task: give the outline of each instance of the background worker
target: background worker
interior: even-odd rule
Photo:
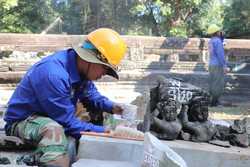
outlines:
[[[208,27],[207,34],[211,36],[211,38],[208,43],[210,59],[209,62],[209,92],[211,96],[211,106],[215,106],[219,105],[219,99],[221,95],[222,95],[224,91],[225,81],[225,75],[228,71],[224,53],[223,41],[221,35],[222,33],[221,28],[214,24],[213,24]]]
[[[86,39],[81,45],[65,50],[60,51],[39,61],[29,69],[17,87],[9,101],[7,110],[4,117],[6,122],[5,129],[7,135],[20,137],[25,143],[36,147],[35,153],[38,157],[38,166],[57,166],[64,167],[69,166],[69,156],[67,152],[68,136],[78,139],[81,137],[80,131],[106,132],[110,131],[104,127],[81,121],[75,116],[76,106],[77,101],[79,100],[89,107],[96,110],[108,112],[114,114],[122,114],[122,108],[100,94],[92,81],[100,78],[106,74],[114,77],[118,79],[117,66],[125,55],[126,49],[126,44],[117,32],[106,28],[100,28],[88,34]]]

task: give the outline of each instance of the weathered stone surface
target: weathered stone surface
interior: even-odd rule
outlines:
[[[73,167],[84,167],[82,166],[87,167],[137,167],[136,165],[130,162],[123,161],[107,160],[102,160],[86,159],[80,159],[71,166]]]
[[[176,141],[161,141],[167,145],[180,155],[186,162],[189,167],[199,167],[203,165],[210,167],[249,167],[250,161],[250,149],[235,147],[226,148],[212,145],[205,143],[196,143],[185,141],[178,140]],[[103,160],[129,161],[139,165],[142,160],[143,152],[143,142],[139,141],[124,140],[101,137],[84,136],[80,139],[79,158]]]
[[[121,69],[126,71],[133,70],[126,74],[121,73],[121,80],[134,80],[140,82],[141,78],[147,77],[147,73],[153,74],[153,71],[158,71],[155,73],[169,73],[176,72],[172,75],[177,75],[185,73],[182,77],[185,79],[187,73],[192,74],[200,74],[200,72],[207,72],[208,67],[207,66],[208,59],[207,46],[208,39],[198,38],[188,38],[190,39],[179,38],[151,37],[143,36],[123,36],[128,45],[128,51],[125,57],[121,64]],[[79,36],[61,35],[44,35],[10,34],[0,34],[0,51],[4,51],[10,55],[1,57],[0,62],[0,83],[18,83],[28,68],[42,57],[49,54],[54,51],[70,47],[74,44],[78,43],[84,39],[84,35]],[[236,40],[226,39],[226,44],[225,48],[230,61],[238,63],[243,60],[244,61],[250,55],[249,40]],[[249,87],[245,86],[244,83],[249,83],[249,72],[245,68],[235,73],[231,73],[226,76],[230,79],[227,85],[230,88],[228,92],[250,93]],[[201,85],[208,83],[195,75],[194,75],[192,82],[197,82]],[[233,63],[232,67],[236,66]]]

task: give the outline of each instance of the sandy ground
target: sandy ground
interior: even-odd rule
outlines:
[[[250,117],[250,97],[240,95],[228,96],[230,95],[225,95],[221,98],[221,102],[223,105],[216,107],[209,107],[209,110],[210,118],[215,119],[233,120],[237,119],[241,119],[245,117]]]
[[[209,117],[212,119],[219,119],[230,120],[241,119],[245,117],[250,117],[250,104],[242,104],[242,105],[234,107],[221,107],[223,106],[217,107],[210,107],[209,110]]]
[[[221,98],[222,105],[223,103],[224,105],[225,106],[213,107],[209,107],[209,117],[212,119],[218,119],[231,120],[240,119],[246,117],[250,117],[250,98],[248,97],[243,97],[239,95],[237,96],[226,96],[226,95]],[[7,90],[9,91],[4,90],[0,90],[0,109],[4,107],[7,103],[13,92],[12,90]],[[120,102],[130,103],[132,101],[130,101],[126,98],[119,98],[120,100]],[[133,94],[130,93],[128,97],[132,98],[133,96],[133,101],[135,97],[140,95],[132,92]],[[114,95],[112,95],[111,99],[113,100],[116,98],[118,98]],[[122,94],[124,95],[125,93],[123,92]]]

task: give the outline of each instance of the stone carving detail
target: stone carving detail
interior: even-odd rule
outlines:
[[[161,76],[157,79],[157,87],[150,89],[150,100],[148,104],[146,113],[144,118],[144,122],[138,126],[138,129],[144,131],[150,131],[156,136],[161,139],[172,140],[177,139],[183,127],[184,124],[187,129],[189,127],[189,123],[186,123],[190,120],[187,120],[188,108],[192,109],[199,111],[203,110],[205,108],[207,112],[209,110],[205,107],[208,107],[208,101],[209,97],[207,93],[201,89],[190,84],[188,84],[176,79],[170,78],[167,79]],[[199,98],[203,98],[202,103],[198,103],[201,105],[197,105],[192,101]],[[186,116],[178,117],[180,110],[186,114]],[[196,134],[194,135],[200,136],[200,134]],[[191,110],[188,112],[191,114]]]
[[[182,125],[180,121],[177,117],[178,114],[177,109],[176,101],[171,98],[170,98],[166,100],[163,100],[157,103],[156,107],[152,113],[151,112],[150,130],[155,136],[161,139],[172,140],[176,139],[178,136],[182,128]]]
[[[195,86],[173,78],[165,78],[160,76],[157,81],[157,86],[150,89],[150,98],[147,105],[147,110],[145,114],[143,123],[138,125],[138,129],[145,132],[149,131],[160,139],[169,140],[181,139],[196,142],[209,142],[209,143],[225,147],[230,147],[229,143],[232,145],[243,147],[248,147],[250,139],[250,119],[246,118],[242,120],[235,120],[233,125],[226,127],[212,123],[208,118],[209,114],[208,108],[209,102],[209,94],[205,91]]]
[[[194,97],[191,101],[189,105],[182,105],[181,111],[180,113],[180,117],[183,127],[183,131],[181,134],[181,138],[185,140],[190,140],[196,142],[207,142],[213,139],[213,138],[216,134],[217,130],[214,124],[208,120],[208,101],[203,97]]]

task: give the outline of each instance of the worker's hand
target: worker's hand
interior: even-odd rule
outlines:
[[[114,104],[113,106],[112,113],[115,114],[122,115],[123,109],[122,107],[117,104]]]
[[[111,129],[109,128],[105,127],[104,133],[111,133]]]
[[[226,73],[230,72],[230,68],[229,67],[225,67],[224,70],[224,74],[228,74]]]

